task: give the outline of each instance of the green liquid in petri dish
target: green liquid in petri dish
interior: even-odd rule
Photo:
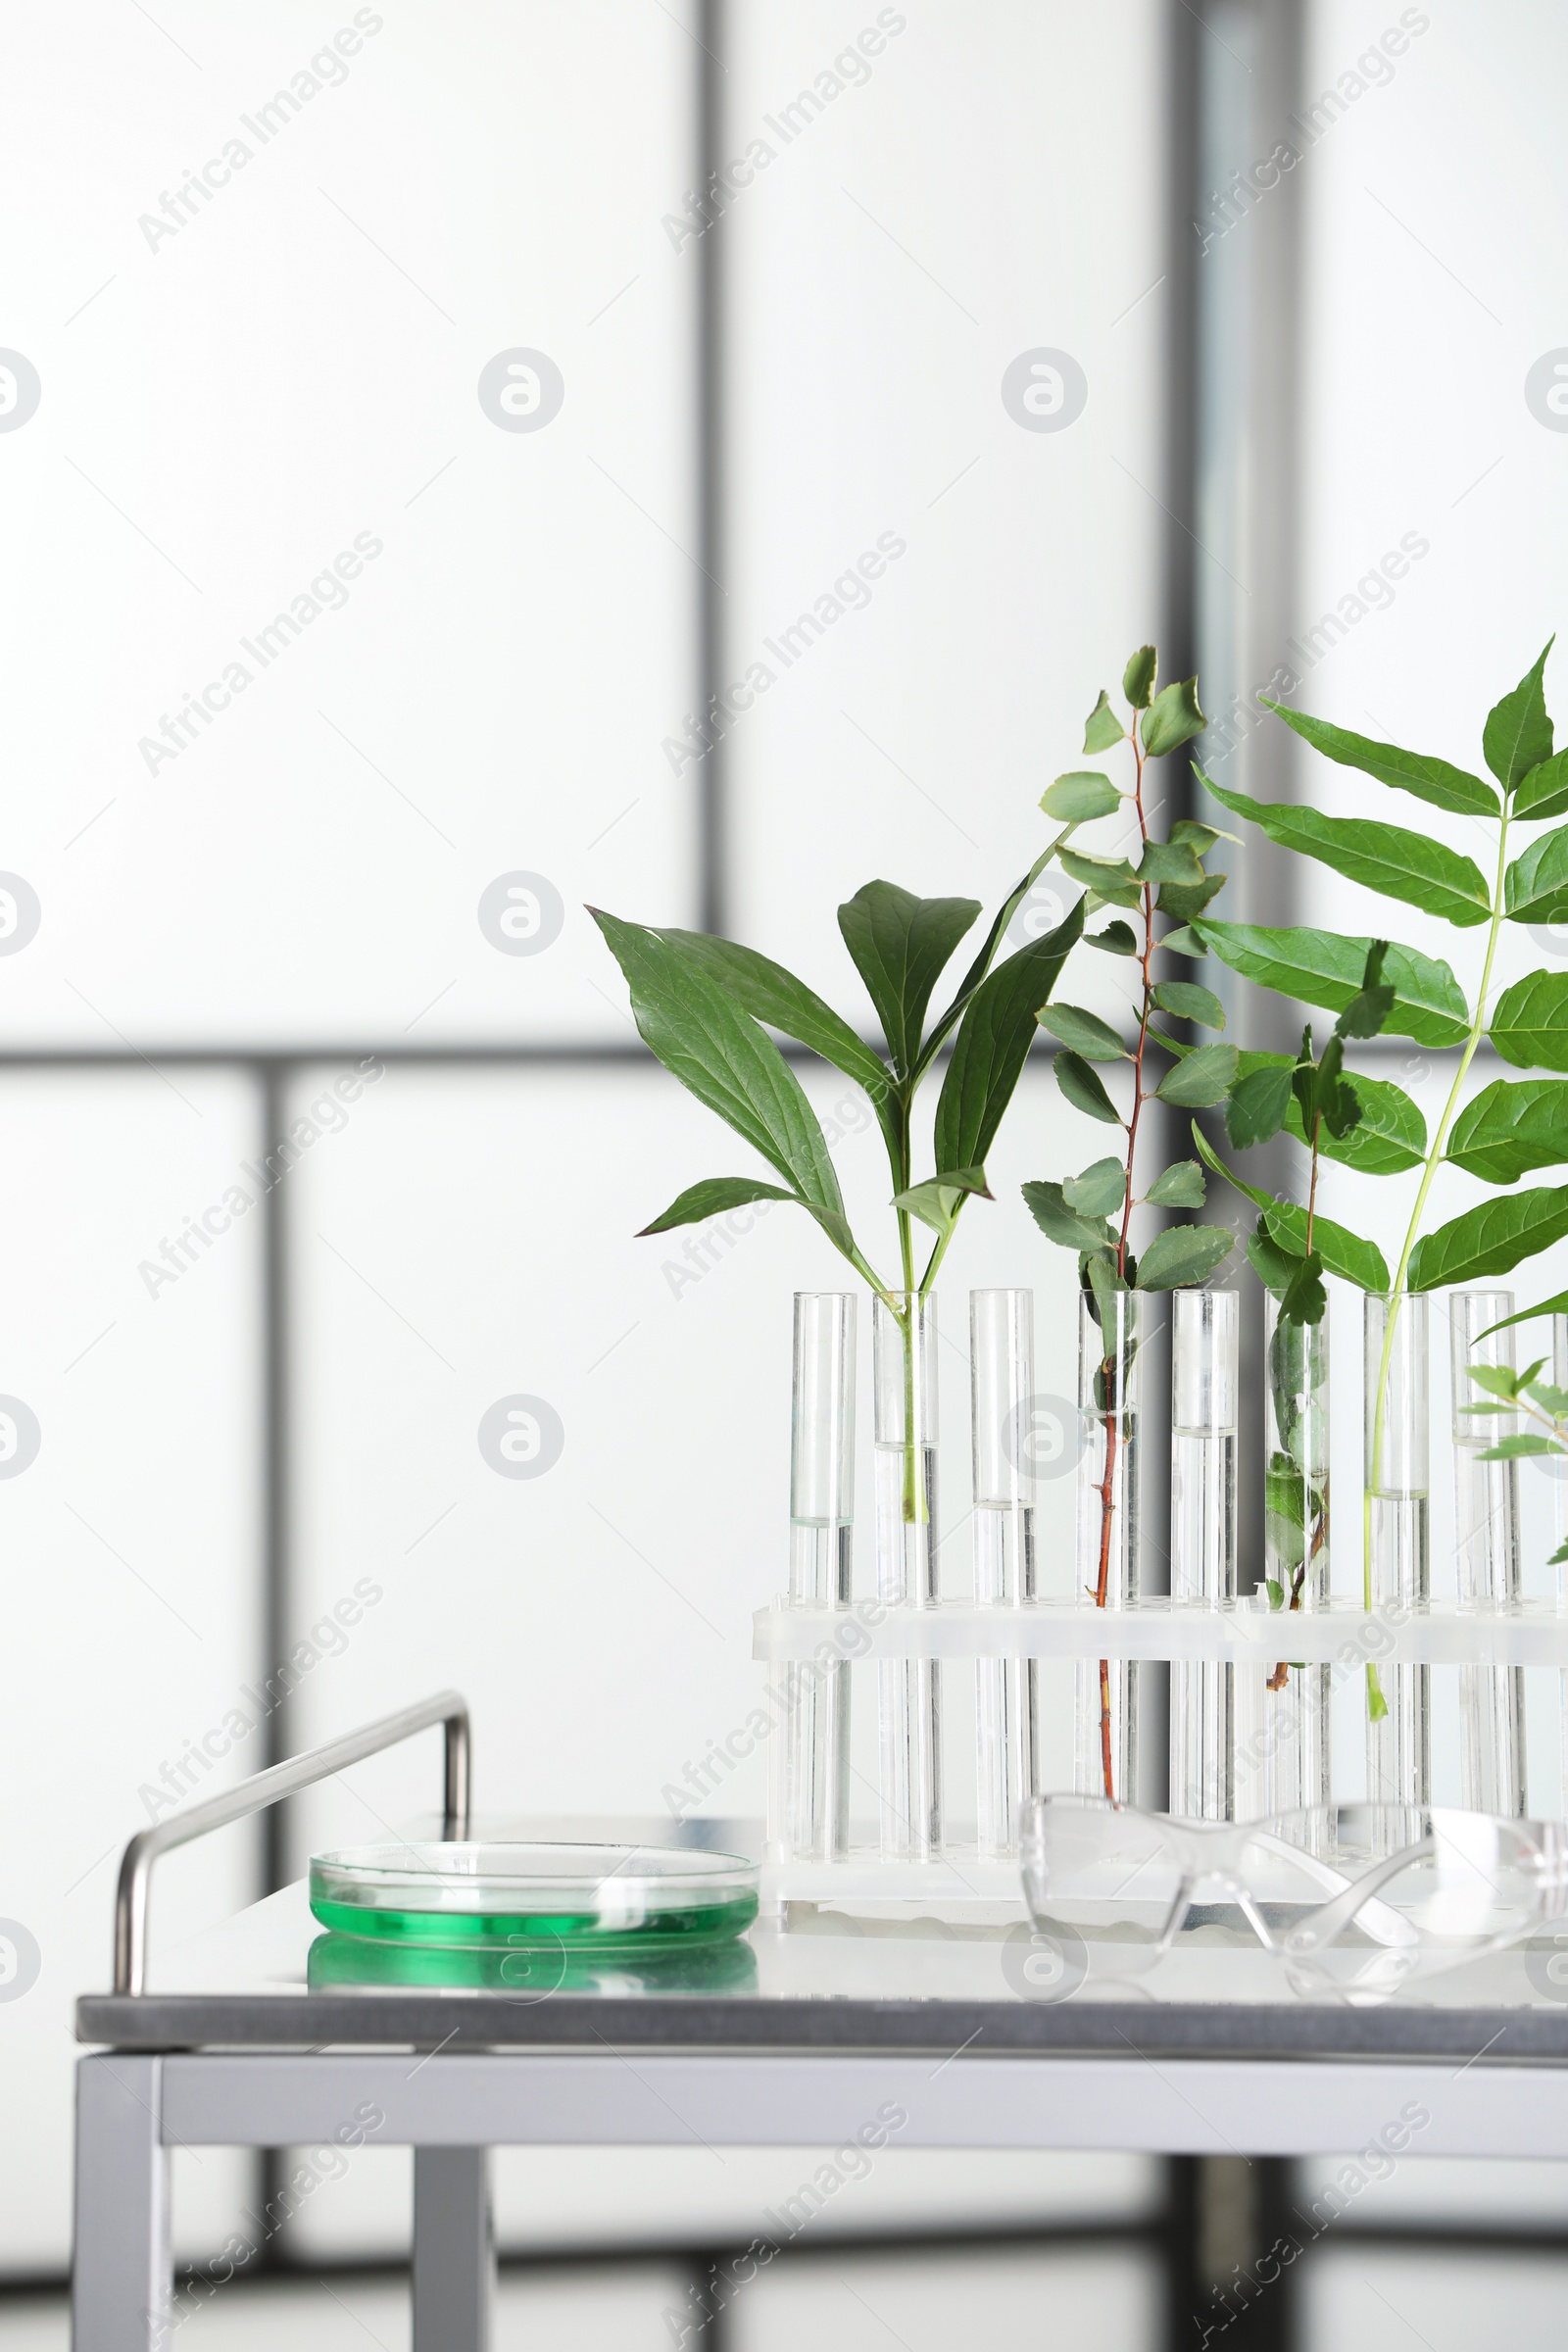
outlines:
[[[759,1905],[755,1891],[727,1901],[646,1911],[636,1927],[621,1920],[608,1923],[596,1912],[491,1913],[404,1909],[338,1902],[313,1891],[310,1909],[320,1924],[336,1933],[382,1944],[514,1949],[567,1947],[610,1954],[672,1951],[742,1935],[757,1917]]]

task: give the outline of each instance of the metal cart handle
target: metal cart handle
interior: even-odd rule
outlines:
[[[467,1836],[470,1800],[470,1723],[466,1699],[449,1689],[386,1716],[340,1739],[249,1777],[232,1789],[193,1805],[131,1838],[122,1855],[117,1893],[115,1935],[115,1992],[138,1995],[144,1991],[150,1878],[153,1863],[163,1853],[256,1812],[439,1723],[445,1730],[443,1838],[460,1840]]]

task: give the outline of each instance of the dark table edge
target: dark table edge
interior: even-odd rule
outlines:
[[[565,1996],[529,2004],[483,1992],[430,1995],[87,1994],[76,2002],[76,2038],[83,2043],[126,2052],[376,2047],[557,2051],[631,2046],[691,2052],[744,2051],[806,2055],[829,2051],[1114,2056],[1122,2059],[1207,2056],[1267,2061],[1453,2059],[1464,2064],[1568,2064],[1568,2009],[1342,2008],[1325,2004],[1232,2005],[1093,2001],[1073,2003],[828,2000],[678,1996]]]

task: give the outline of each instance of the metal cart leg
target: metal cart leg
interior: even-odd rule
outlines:
[[[162,2352],[170,2337],[168,2311],[172,2279],[169,2214],[169,2159],[161,2133],[162,2058],[120,2054],[84,2057],[78,2064],[75,2158],[75,2209],[73,2282],[73,2352]]]
[[[413,2352],[488,2352],[495,2273],[490,2213],[487,2149],[466,2147],[416,2147],[415,2155],[413,2287]]]

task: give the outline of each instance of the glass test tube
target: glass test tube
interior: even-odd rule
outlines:
[[[1173,1602],[1215,1608],[1236,1596],[1237,1559],[1236,1493],[1239,1293],[1195,1288],[1172,1293],[1171,1592]],[[1170,1708],[1170,1811],[1191,1818],[1225,1819],[1233,1817],[1234,1673],[1223,1657],[1173,1664]]]
[[[1236,1666],[1237,1743],[1235,1777],[1236,1819],[1254,1819],[1330,1802],[1330,1667],[1290,1662],[1292,1617],[1327,1606],[1330,1593],[1330,1357],[1328,1314],[1314,1325],[1281,1319],[1276,1295],[1265,1293],[1264,1577],[1280,1597],[1280,1656],[1264,1666]]]
[[[793,1404],[792,1409],[790,1601],[797,1605],[846,1606],[853,1596],[852,1570],[857,1298],[852,1294],[797,1294],[794,1302]],[[787,1852],[802,1859],[832,1860],[848,1849],[850,1670],[848,1656],[825,1665],[794,1660],[786,1667],[784,1837]]]
[[[1033,1462],[1030,1448],[1033,1379],[1033,1293],[1025,1289],[985,1289],[970,1293],[974,1590],[976,1604],[1018,1606],[1036,1598]],[[1015,1854],[1020,1808],[1025,1798],[1039,1791],[1038,1661],[1016,1658],[980,1658],[976,1668],[976,1776],[978,1846],[982,1857],[999,1858]]]
[[[1514,1331],[1490,1331],[1490,1327],[1514,1312],[1512,1292],[1474,1290],[1449,1295],[1457,1590],[1460,1608],[1507,1609],[1517,1605],[1521,1592],[1517,1461],[1484,1461],[1481,1454],[1521,1426],[1517,1413],[1468,1415],[1461,1406],[1487,1401],[1487,1393],[1468,1376],[1473,1367],[1515,1369]],[[1460,1668],[1462,1790],[1466,1809],[1518,1817],[1525,1812],[1524,1669],[1473,1662]]]
[[[1424,1610],[1430,1599],[1429,1299],[1425,1295],[1367,1294],[1364,1310],[1364,1538],[1374,1612]],[[1387,1713],[1374,1720],[1368,1690],[1366,1772],[1368,1801],[1423,1806],[1431,1802],[1430,1671],[1427,1665],[1382,1665],[1376,1671]]]
[[[1119,1293],[1105,1302],[1109,1328],[1102,1328],[1094,1298],[1080,1293],[1078,1398],[1082,1431],[1076,1489],[1076,1560],[1078,1604],[1119,1609],[1137,1605],[1140,1588],[1140,1507],[1139,1459],[1142,1376],[1142,1303],[1137,1293]],[[1125,1659],[1079,1659],[1075,1676],[1074,1789],[1136,1805],[1138,1799],[1138,1688],[1136,1664]]]
[[[1560,1552],[1568,1541],[1568,1461],[1552,1456],[1540,1458],[1553,1480],[1553,1551]],[[1559,1813],[1568,1814],[1568,1669],[1559,1673]],[[1551,1317],[1551,1385],[1568,1390],[1568,1315],[1561,1314]],[[1559,1560],[1555,1567],[1555,1602],[1559,1613],[1568,1608],[1568,1562]]]
[[[939,1540],[937,1510],[937,1306],[934,1298],[897,1292],[873,1301],[874,1434],[877,1592],[881,1601],[926,1608],[939,1599]],[[878,1662],[881,1846],[884,1858],[924,1859],[939,1854],[942,1843],[940,1669],[934,1660],[893,1657]]]

